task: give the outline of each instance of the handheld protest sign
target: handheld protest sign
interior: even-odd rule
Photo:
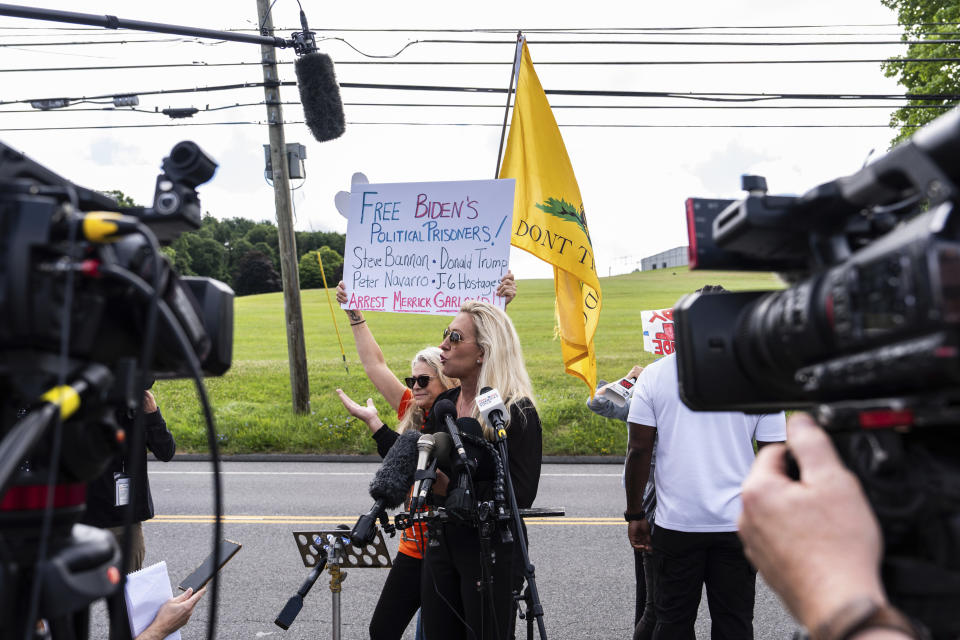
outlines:
[[[673,308],[640,311],[643,340],[643,350],[659,356],[669,355],[675,352],[675,337],[673,315]]]
[[[495,294],[501,278],[508,270],[514,195],[514,179],[447,182],[378,184],[354,184],[351,193],[343,276],[349,301],[342,307],[355,310],[455,315],[463,302],[474,299],[489,302],[503,309],[506,300]]]

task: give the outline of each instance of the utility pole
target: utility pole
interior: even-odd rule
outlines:
[[[269,127],[269,136],[279,242],[279,248],[283,289],[290,375],[294,413],[305,414],[309,412],[309,389],[295,239],[292,220],[291,195],[289,184],[289,172],[275,52],[273,45],[261,45],[265,98]],[[268,0],[257,0],[258,22],[261,26],[261,35],[273,36],[273,25],[269,10]]]

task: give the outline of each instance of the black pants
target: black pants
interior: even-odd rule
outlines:
[[[657,622],[654,596],[656,589],[656,573],[651,552],[642,552],[642,559],[645,600],[640,620],[635,624],[633,640],[651,640]]]
[[[420,586],[423,561],[402,553],[398,553],[388,574],[370,623],[369,630],[371,640],[399,640],[420,606]]]
[[[695,640],[694,628],[704,582],[706,586],[712,625],[711,640],[752,640],[756,573],[744,556],[742,545],[735,532],[701,533],[673,531],[657,526],[653,534],[653,559],[656,573],[655,602],[657,621],[653,636],[655,640]]]
[[[481,548],[477,530],[471,527],[448,524],[440,526],[439,546],[426,548],[421,581],[422,618],[425,638],[440,640],[507,640],[512,626],[513,550],[513,544],[508,545],[492,543],[496,561],[491,569],[493,580],[493,606],[490,605],[490,593],[486,587],[478,588],[482,575]]]
[[[647,599],[647,592],[645,574],[643,560],[643,552],[634,548],[635,575],[636,591],[634,625],[638,624],[643,615]]]

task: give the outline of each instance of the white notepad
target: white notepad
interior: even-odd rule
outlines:
[[[172,597],[172,590],[166,564],[163,560],[153,565],[144,568],[138,571],[128,574],[125,590],[125,597],[132,634],[134,638],[146,629],[154,619],[161,606]],[[167,636],[167,640],[181,640],[180,632],[178,630]]]

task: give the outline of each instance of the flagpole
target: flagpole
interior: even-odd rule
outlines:
[[[494,179],[498,179],[502,158],[511,100],[515,80],[520,62],[522,49],[522,45],[525,39],[522,32],[518,31],[517,36],[517,42],[514,62],[512,66],[510,84],[508,88],[506,103],[499,148]]]

